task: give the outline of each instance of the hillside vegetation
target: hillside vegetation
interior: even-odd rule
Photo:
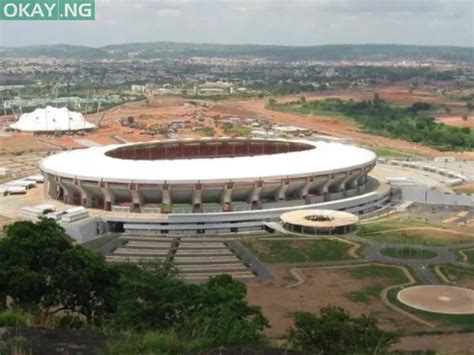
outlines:
[[[434,147],[441,150],[474,150],[474,134],[469,127],[458,128],[436,122],[434,117],[429,116],[430,105],[426,103],[416,103],[409,107],[396,106],[381,99],[376,94],[373,100],[360,101],[344,100],[333,98],[323,100],[307,101],[303,98],[297,101],[278,103],[274,100],[270,100],[268,107],[269,109],[299,114],[312,115],[324,115],[353,120],[361,125],[362,129],[368,133],[411,141]]]

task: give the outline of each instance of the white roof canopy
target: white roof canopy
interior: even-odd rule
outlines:
[[[216,182],[241,181],[276,178],[297,177],[327,174],[359,168],[375,162],[376,156],[373,152],[359,147],[336,143],[300,141],[314,146],[316,149],[268,155],[167,160],[135,160],[115,158],[106,155],[105,153],[122,145],[101,146],[64,152],[45,158],[41,163],[41,169],[48,173],[65,177],[96,181],[149,183],[159,183]]]
[[[68,131],[85,130],[95,128],[95,125],[87,122],[82,114],[77,112],[69,111],[66,107],[58,108],[48,106],[45,108],[39,108],[30,113],[23,114],[16,123],[10,125],[10,128],[17,130],[28,132]]]

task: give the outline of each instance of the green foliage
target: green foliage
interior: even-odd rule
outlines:
[[[271,263],[280,263],[285,262],[293,263],[341,260],[350,258],[347,252],[351,245],[339,241],[324,239],[318,240],[256,240],[248,241],[244,244],[264,262]]]
[[[85,316],[90,320],[99,318],[114,308],[114,290],[118,275],[106,265],[102,257],[88,250],[78,246],[73,246],[62,228],[49,218],[36,223],[24,221],[14,223],[6,228],[6,237],[0,241],[0,293],[4,303],[7,295],[11,298],[13,305],[32,311],[41,310],[51,314],[61,311],[77,312]]]
[[[240,136],[249,136],[251,132],[251,129],[238,124],[233,124],[229,122],[227,122],[222,125],[222,127],[225,133],[230,134],[236,134]]]
[[[403,283],[408,281],[407,277],[403,271],[399,268],[395,266],[369,265],[352,268],[349,272],[352,276],[360,279],[367,278],[371,279],[377,277],[389,279],[391,283],[396,284]]]
[[[11,310],[7,310],[0,313],[0,327],[18,327],[25,326],[27,322],[27,318],[24,312],[18,309],[9,309]]]
[[[104,355],[125,355],[148,354],[164,354],[175,355],[196,353],[200,350],[210,347],[213,342],[209,339],[196,338],[188,340],[182,340],[173,332],[153,332],[147,332],[142,335],[133,335],[125,338],[112,341],[107,344],[105,348],[100,351],[99,354]]]
[[[267,342],[261,331],[268,326],[268,322],[264,317],[258,307],[249,306],[245,299],[246,293],[246,289],[245,285],[238,281],[233,279],[228,275],[220,275],[210,279],[208,283],[203,286],[200,294],[201,306],[187,318],[184,321],[178,328],[179,333],[191,339],[200,338],[212,339],[212,345],[216,346],[221,344],[234,345],[265,345]]]
[[[202,130],[203,134],[208,137],[213,137],[215,135],[215,131],[214,128],[206,126]]]
[[[246,286],[239,281],[233,279],[228,275],[221,275],[210,279],[208,283],[202,285],[186,284],[179,280],[170,277],[164,268],[146,269],[131,265],[121,265],[121,271],[122,277],[120,282],[122,286],[117,309],[111,320],[111,325],[117,329],[126,327],[135,331],[154,330],[164,331],[171,328],[175,328],[182,340],[190,340],[197,337],[208,339],[214,345],[265,344],[265,339],[261,332],[264,327],[268,325],[259,308],[248,305],[245,299],[246,293]]]
[[[392,332],[384,331],[378,328],[378,321],[372,316],[351,317],[344,309],[336,307],[327,307],[321,309],[319,315],[303,312],[297,312],[294,317],[294,326],[288,329],[287,334],[289,343],[292,348],[311,354],[368,354],[385,353],[392,344],[398,341],[398,335]]]
[[[357,303],[361,303],[368,304],[370,303],[372,299],[377,298],[379,297],[382,290],[383,290],[384,286],[379,284],[375,284],[367,287],[363,289],[358,291],[354,291],[347,294],[347,298],[352,301]]]
[[[417,142],[441,149],[470,150],[474,149],[474,133],[470,129],[454,127],[435,122],[434,118],[429,116],[424,113],[432,107],[425,103],[415,103],[410,107],[401,107],[390,104],[379,98],[375,100],[355,102],[351,100],[346,101],[334,98],[324,100],[306,101],[296,101],[284,103],[270,103],[268,108],[290,112],[308,114],[322,113],[330,115],[334,114],[353,119],[363,127],[367,132],[380,135],[403,139],[408,141]]]
[[[153,329],[159,330],[168,328],[183,320],[196,306],[196,298],[199,294],[200,289],[198,285],[185,284],[179,280],[171,277],[165,268],[159,266],[152,268],[142,268],[136,265],[129,264],[115,265],[120,273],[120,288],[116,312],[111,319],[111,324],[115,329],[126,328],[138,331]]]

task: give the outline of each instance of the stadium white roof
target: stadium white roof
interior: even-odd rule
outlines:
[[[115,158],[105,155],[106,152],[124,145],[113,145],[87,148],[64,152],[45,158],[40,165],[42,170],[53,175],[84,180],[118,182],[153,183],[180,183],[213,182],[244,181],[275,178],[297,177],[313,175],[319,175],[358,168],[375,162],[376,156],[373,152],[359,147],[336,143],[301,141],[300,142],[315,146],[315,149],[293,152],[268,155],[188,159],[162,160],[135,160]]]
[[[21,116],[18,121],[10,125],[10,128],[17,130],[28,132],[41,132],[64,131],[70,131],[85,130],[95,128],[95,125],[87,122],[82,114],[77,112],[69,111],[66,107],[58,108],[48,106],[45,108],[39,108],[30,113],[26,113]]]

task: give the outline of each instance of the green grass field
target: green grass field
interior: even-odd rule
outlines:
[[[256,239],[243,241],[243,244],[261,261],[267,263],[300,263],[309,262],[332,261],[342,260],[352,258],[346,253],[351,245],[338,241],[325,239],[317,240],[262,240]]]
[[[402,259],[414,259],[412,258],[421,259],[428,259],[436,257],[438,255],[436,252],[429,250],[425,250],[414,248],[407,247],[397,248],[393,248],[389,247],[381,250],[381,254],[390,257]]]
[[[401,269],[397,267],[378,265],[367,265],[365,266],[360,266],[349,269],[347,271],[351,276],[360,279],[372,279],[370,280],[378,279],[375,283],[359,290],[348,293],[346,297],[353,302],[358,303],[369,304],[374,300],[379,298],[381,293],[384,288],[390,285],[401,284],[409,281],[406,275]]]
[[[383,157],[412,157],[416,156],[416,155],[405,152],[392,149],[383,147],[379,147],[379,148],[372,149],[378,156]]]
[[[460,282],[467,278],[469,279],[473,279],[474,277],[474,270],[470,270],[464,269],[458,267],[450,266],[441,266],[440,270],[450,281],[455,282]]]
[[[273,106],[266,106],[271,110],[289,113],[301,115],[309,116],[315,119],[318,119],[318,117],[342,119],[356,123],[353,118],[342,113],[328,110],[325,110],[321,108],[309,107],[304,107],[300,104],[287,105],[285,104],[277,104]]]
[[[453,234],[451,229],[444,225],[431,224],[415,221],[393,220],[383,220],[360,224],[358,228],[357,234],[362,237],[372,240],[382,241],[386,243],[440,246],[448,245],[454,243],[459,243],[472,241],[474,234],[470,235],[466,234]]]
[[[370,304],[373,299],[376,299],[380,297],[380,293],[381,293],[385,286],[380,284],[375,284],[367,287],[358,291],[354,291],[347,294],[347,298],[353,302],[358,303]]]
[[[399,268],[394,266],[374,265],[368,265],[362,266],[355,267],[349,270],[350,275],[356,278],[362,279],[367,278],[384,278],[389,280],[391,284],[399,284],[404,283],[409,281],[403,270]]]

